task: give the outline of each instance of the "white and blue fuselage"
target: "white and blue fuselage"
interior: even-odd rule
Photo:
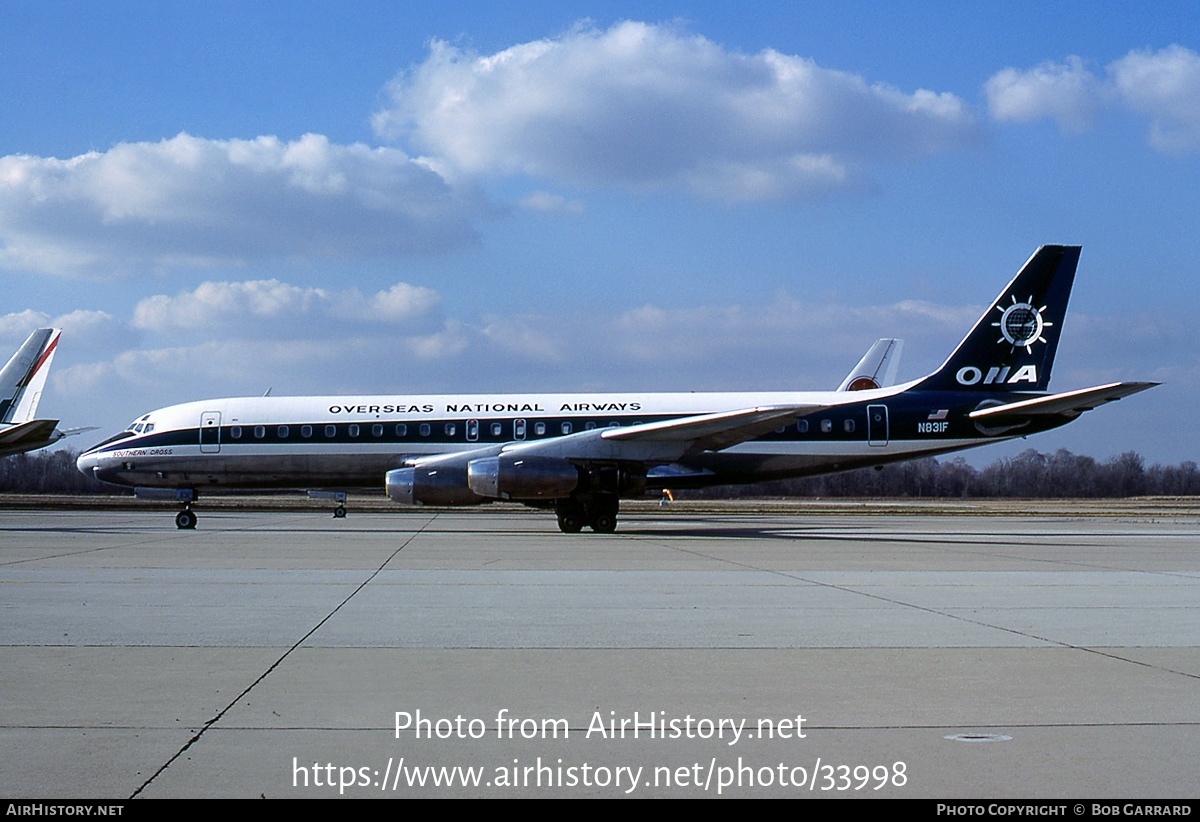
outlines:
[[[148,487],[245,488],[381,487],[386,471],[428,458],[541,442],[599,429],[629,427],[752,408],[817,407],[823,412],[780,423],[762,435],[718,451],[679,456],[661,476],[674,478],[673,487],[750,481],[815,473],[951,451],[979,444],[984,435],[946,408],[912,408],[912,396],[898,402],[906,386],[849,393],[819,392],[563,394],[228,398],[175,405],[142,416],[125,431],[81,455],[78,467],[109,483]]]

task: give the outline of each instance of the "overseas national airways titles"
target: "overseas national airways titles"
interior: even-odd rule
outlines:
[[[445,403],[439,407],[440,413],[453,414],[473,413],[486,414],[547,413],[541,401],[519,402],[509,400],[486,403],[475,402]],[[427,402],[419,404],[396,402],[382,405],[372,404],[335,404],[328,407],[331,415],[411,414],[433,414],[436,406]],[[557,412],[590,412],[595,413],[637,411],[641,409],[641,403],[636,401],[621,402],[607,401],[603,402],[567,402],[559,404]]]

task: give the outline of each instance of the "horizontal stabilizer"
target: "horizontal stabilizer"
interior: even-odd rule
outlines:
[[[56,435],[56,427],[59,420],[34,420],[0,429],[0,446],[6,446],[33,443],[43,443],[48,444],[59,439],[62,435]]]
[[[977,410],[969,414],[969,419],[988,426],[1018,424],[1036,416],[1057,415],[1073,417],[1099,406],[1159,385],[1153,382],[1123,382],[1055,394]]]

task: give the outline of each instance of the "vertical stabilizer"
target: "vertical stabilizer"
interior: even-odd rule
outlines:
[[[990,393],[1008,391],[1043,391],[1047,389],[1081,249],[1077,246],[1048,245],[1039,248],[1002,292],[942,366],[915,387],[927,390],[974,390]]]
[[[24,423],[33,419],[48,375],[51,362],[61,333],[60,329],[47,328],[34,331],[12,357],[0,372],[0,423]]]
[[[885,338],[877,341],[849,373],[838,388],[838,392],[872,389],[894,385],[903,344],[901,339]]]

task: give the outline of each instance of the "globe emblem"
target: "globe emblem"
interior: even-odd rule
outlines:
[[[1043,328],[1054,325],[1043,320],[1041,313],[1046,307],[1034,308],[1031,296],[1026,302],[1018,302],[1016,296],[1012,295],[1012,304],[1006,307],[996,306],[1002,313],[999,321],[991,324],[1000,329],[1002,336],[997,342],[1009,344],[1012,348],[1023,347],[1028,353],[1032,353],[1032,345],[1035,341],[1046,342],[1042,334]]]
[[[1003,321],[1005,329],[1005,337],[1013,341],[1017,344],[1026,344],[1037,337],[1040,324],[1038,312],[1029,307],[1020,305],[1007,312]]]

